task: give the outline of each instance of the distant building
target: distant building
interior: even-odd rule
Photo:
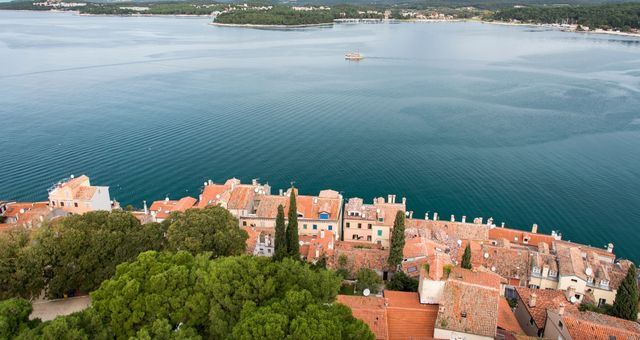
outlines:
[[[24,227],[28,229],[40,227],[44,221],[68,215],[69,213],[59,209],[51,209],[48,202],[0,202],[0,231],[7,230],[13,227],[20,226]]]
[[[218,205],[230,211],[237,218],[252,216],[256,214],[257,207],[262,197],[271,195],[271,187],[267,184],[262,185],[258,181],[254,179],[251,184],[243,184],[239,179],[233,178],[228,180],[223,184],[217,184],[210,180],[205,183],[202,193],[199,197],[198,208],[202,208],[209,205]]]
[[[628,339],[633,340],[640,339],[640,324],[636,322],[630,321],[592,312],[570,312],[566,310],[560,309],[556,311],[548,311],[543,336],[548,339],[571,340],[585,339],[602,340],[617,340]]]
[[[387,249],[390,244],[391,231],[393,227],[397,211],[406,212],[406,199],[402,198],[402,203],[396,203],[396,195],[388,195],[387,201],[382,197],[374,198],[373,204],[365,204],[361,198],[350,198],[345,207],[344,225],[343,232],[345,241],[375,243]]]
[[[117,208],[117,202],[111,202],[109,191],[109,187],[105,186],[92,186],[88,176],[83,175],[78,177],[71,176],[68,180],[62,181],[49,190],[49,205],[53,208],[58,208],[73,214],[81,214],[91,211],[110,211],[114,208]]]
[[[303,259],[311,263],[315,263],[324,256],[327,260],[333,256],[336,240],[336,238],[332,232],[327,230],[321,230],[318,235],[299,235],[300,252]]]
[[[578,310],[576,303],[571,301],[572,294],[558,290],[550,289],[539,290],[522,287],[516,287],[517,306],[515,312],[516,317],[520,325],[527,335],[537,337],[543,336],[545,332],[546,318],[548,311],[557,311],[562,308],[568,311],[577,312]]]
[[[168,197],[163,200],[153,202],[149,210],[153,222],[161,222],[167,219],[174,212],[184,212],[190,208],[194,208],[197,201],[195,198],[187,196],[182,198],[179,200],[169,200]]]

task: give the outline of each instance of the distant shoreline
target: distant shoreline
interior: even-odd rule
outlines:
[[[223,23],[211,22],[208,24],[213,26],[230,27],[234,27],[257,28],[297,28],[316,27],[329,26],[333,26],[334,24],[333,22],[327,23],[311,24],[289,25],[277,25],[255,24],[231,24]]]
[[[526,27],[545,28],[549,28],[558,31],[563,32],[574,33],[595,34],[599,34],[614,35],[628,37],[640,38],[640,33],[633,33],[616,31],[598,30],[580,31],[567,29],[560,27],[551,26],[551,24],[522,23],[517,23],[501,21],[488,21],[480,20],[481,23],[506,26],[521,26]]]

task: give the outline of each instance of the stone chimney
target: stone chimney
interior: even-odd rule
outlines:
[[[393,195],[389,194],[387,198],[387,201],[390,203],[392,203],[392,199]]]
[[[429,213],[427,213],[429,212],[425,213],[425,220],[429,220]]]
[[[537,224],[533,224],[531,231],[531,233],[532,233],[536,234],[538,230],[538,226]]]
[[[252,179],[252,185],[256,186],[258,184],[257,179]]]
[[[144,214],[147,215],[148,215],[148,209],[146,200],[143,200],[143,204]]]
[[[283,189],[279,189],[279,196],[283,196]]]
[[[537,296],[537,294],[536,293],[532,293],[529,299],[528,305],[532,308],[536,306]]]
[[[464,223],[466,223],[466,216],[463,215],[462,218],[461,222]]]
[[[452,214],[451,217],[450,221],[453,222],[455,222],[455,215]]]
[[[501,224],[501,228],[505,228],[505,222],[502,222]]]
[[[406,206],[406,197],[402,197],[402,205],[405,206]]]
[[[565,294],[566,300],[571,302],[571,298],[575,296],[575,288],[573,286],[570,286],[566,289]]]
[[[564,313],[565,311],[565,305],[562,301],[559,305],[558,312],[558,313],[561,317]]]
[[[612,243],[608,243],[607,248],[607,252],[612,253],[613,253],[613,251],[614,245]]]
[[[409,214],[409,219],[412,219],[413,211],[410,211]]]
[[[434,212],[433,216],[433,220],[436,221],[438,220],[438,213],[436,212]]]

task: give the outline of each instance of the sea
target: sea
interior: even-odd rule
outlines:
[[[600,247],[612,242],[617,256],[640,261],[640,38],[561,32],[544,28],[485,24],[477,22],[377,24],[347,24],[299,29],[257,29],[212,26],[208,17],[145,17],[81,16],[73,13],[0,11],[0,200],[46,200],[48,187],[71,175],[90,175],[92,184],[109,186],[112,199],[141,208],[141,202],[198,195],[205,181],[223,182],[233,176],[247,182],[256,179],[277,189],[295,185],[305,195],[329,188],[370,202],[374,197],[392,194],[406,198],[415,219],[437,212],[442,219],[493,218],[495,224],[527,230],[535,223],[543,233],[560,232],[564,239]],[[357,50],[366,57],[360,61],[346,61],[343,54]]]

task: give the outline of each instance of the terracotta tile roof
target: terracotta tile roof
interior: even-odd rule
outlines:
[[[510,279],[517,286],[524,284],[528,278],[529,252],[527,248],[519,246],[508,247],[494,246],[487,241],[463,241],[458,254],[458,264],[462,259],[463,251],[467,243],[471,243],[472,265],[475,268],[481,266],[496,273],[505,278]]]
[[[297,213],[304,215],[299,219],[311,219],[318,220],[320,213],[329,213],[329,220],[337,220],[339,216],[341,208],[341,201],[340,197],[334,197],[327,194],[328,190],[323,190],[325,197],[300,195],[296,197]],[[286,196],[273,195],[263,196],[260,201],[256,210],[257,217],[264,218],[275,218],[277,214],[277,208],[281,203],[285,209],[285,215],[288,215],[289,203],[289,196],[290,188]]]
[[[11,224],[7,222],[5,227],[0,229],[8,229],[14,226],[26,224],[32,226],[40,224],[44,218],[46,218],[50,213],[48,202],[14,202],[6,204],[6,211],[1,215],[12,220]]]
[[[612,262],[616,258],[615,254],[609,252],[605,249],[598,248],[586,245],[575,243],[568,241],[559,240],[554,242],[554,246],[557,247],[563,246],[566,247],[574,247],[578,248],[582,252],[592,252],[604,258],[610,259]]]
[[[445,285],[437,320],[436,327],[449,330],[491,337],[496,335],[498,315],[498,306],[500,297],[497,289],[487,287],[455,280],[448,280]]]
[[[356,272],[362,268],[367,268],[379,271],[383,271],[387,270],[387,263],[389,254],[389,250],[383,250],[380,246],[373,244],[365,244],[354,242],[343,241],[335,243],[334,257],[329,259],[329,266],[333,268],[337,268],[339,259],[341,255],[345,255],[348,260],[348,265],[351,272]]]
[[[405,243],[403,250],[404,259],[429,256],[429,253],[433,254],[435,251],[432,244],[430,248],[427,243],[427,240],[422,237],[407,237]]]
[[[337,302],[347,305],[351,308],[353,316],[367,323],[376,336],[376,339],[388,339],[387,318],[384,298],[372,296],[368,297],[360,296],[337,295]]]
[[[248,227],[242,227],[242,229],[246,231],[249,237],[246,241],[246,248],[245,252],[250,255],[253,254],[254,251],[256,247],[258,240],[259,235],[260,237],[260,232],[255,230],[254,228]]]
[[[246,209],[248,208],[256,193],[254,187],[250,186],[237,186],[231,193],[227,205],[227,209]]]
[[[499,329],[500,328],[510,332],[514,334],[525,335],[507,300],[503,296],[499,300],[497,325]]]
[[[470,284],[472,284],[494,289],[499,291],[501,284],[505,284],[506,280],[500,276],[494,273],[490,272],[486,272],[477,270],[478,269],[472,270],[466,269],[459,267],[454,267],[449,275],[448,280],[455,280]]]
[[[76,199],[83,200],[90,200],[94,195],[97,189],[96,187],[92,186],[83,186],[78,188],[74,195],[75,200]]]
[[[198,208],[203,208],[209,205],[217,205],[224,192],[229,189],[224,185],[216,184],[211,184],[205,186],[201,195],[200,201],[198,203]]]
[[[432,339],[434,335],[434,331],[436,320],[438,313],[438,306],[434,305],[420,304],[418,294],[413,292],[401,292],[384,290],[384,297],[387,304],[387,318],[389,334],[389,339]]]
[[[538,289],[532,289],[524,287],[516,287],[516,291],[519,298],[518,303],[522,303],[526,308],[529,313],[534,320],[536,325],[540,330],[545,326],[547,309],[558,311],[560,303],[564,303],[566,312],[577,312],[578,310],[576,305],[570,303],[567,299],[564,291],[547,289],[542,290]],[[536,302],[534,307],[529,306],[530,297],[534,292],[536,295]]]
[[[81,186],[81,184],[90,179],[85,175],[81,175],[81,176],[76,177],[65,182],[60,185],[60,187],[67,188],[74,190],[77,188]]]
[[[627,339],[632,340],[636,340],[640,339],[640,326],[637,322],[625,320],[605,315],[592,312],[577,312],[575,313],[567,313],[563,315],[562,320],[567,330],[573,339],[583,339],[610,340],[614,337],[618,340]]]
[[[334,255],[335,241],[335,234],[332,232],[323,230],[317,235],[300,235],[299,239],[302,244],[300,251],[301,255],[309,262],[313,262],[322,256],[331,257]]]
[[[559,266],[559,274],[563,276],[576,276],[586,281],[588,280],[587,270],[590,269],[592,278],[594,284],[599,285],[603,280],[608,282],[609,289],[616,289],[620,284],[626,275],[630,262],[624,260],[617,263],[612,263],[606,257],[603,261],[603,256],[596,252],[590,247],[585,248],[564,243],[558,243],[556,246],[557,255]]]
[[[523,245],[529,245],[537,247],[539,246],[539,243],[546,243],[550,246],[555,240],[554,236],[542,234],[535,233],[514,229],[496,227],[489,230],[489,238],[494,240],[503,239],[507,239],[509,242],[516,243]],[[524,243],[524,238],[528,238],[528,242]]]
[[[187,196],[177,201],[173,200],[168,200],[154,201],[150,207],[150,211],[155,212],[155,217],[161,219],[167,219],[172,212],[183,212],[190,208],[194,206],[197,201],[195,198]]]

